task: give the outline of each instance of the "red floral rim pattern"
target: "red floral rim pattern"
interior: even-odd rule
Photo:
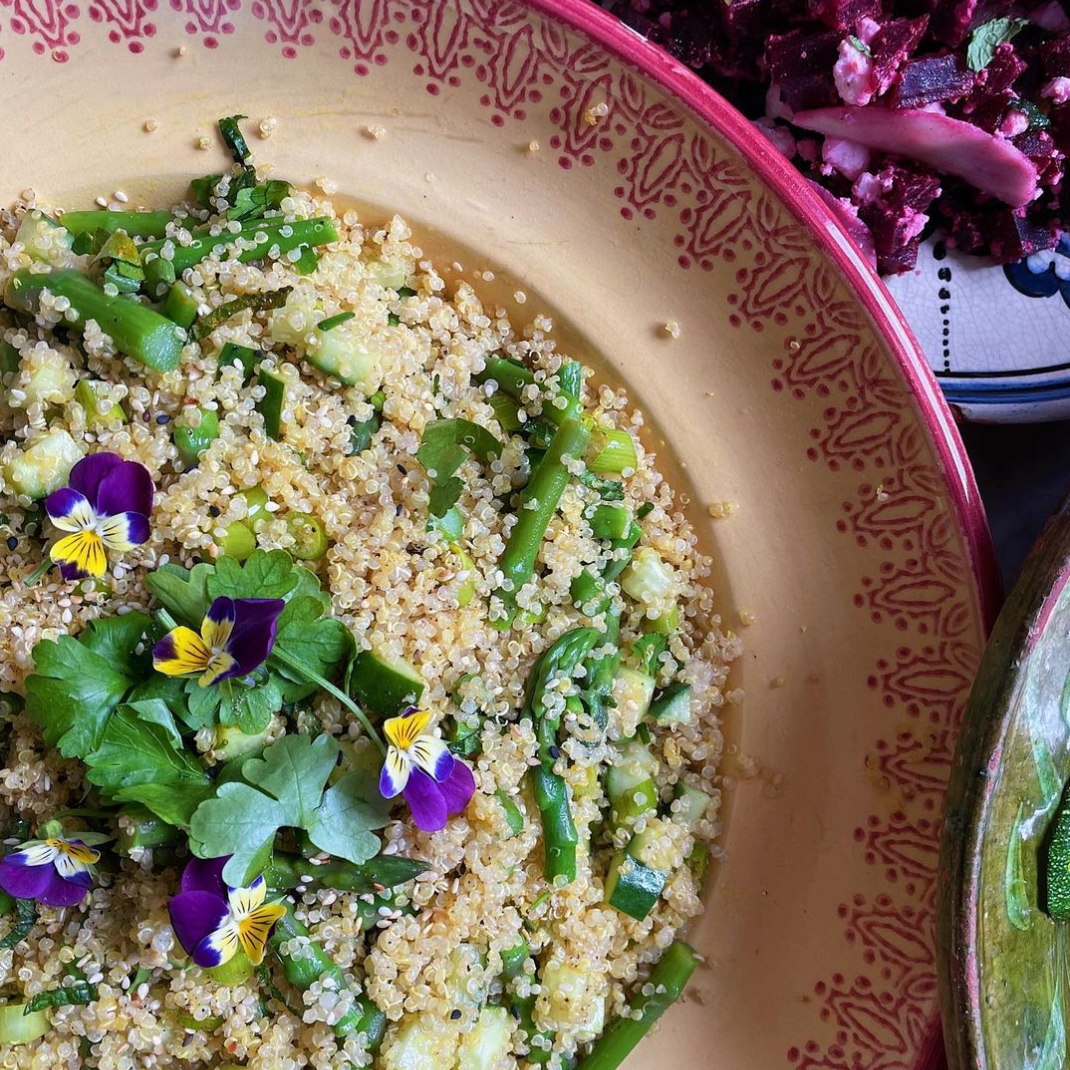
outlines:
[[[934,903],[941,804],[961,712],[980,657],[971,627],[978,611],[989,619],[997,592],[987,531],[957,435],[901,320],[797,178],[716,95],[676,64],[583,0],[186,0],[167,0],[189,38],[212,50],[235,31],[234,17],[246,4],[267,42],[288,59],[326,37],[361,78],[388,62],[408,63],[430,96],[474,78],[493,124],[523,123],[535,109],[555,126],[550,146],[564,170],[601,166],[624,218],[668,216],[676,221],[676,255],[681,271],[739,263],[725,319],[734,329],[756,331],[802,321],[805,327],[786,336],[770,367],[770,388],[799,400],[820,398],[823,420],[810,430],[809,460],[858,480],[836,526],[841,538],[888,552],[887,562],[859,579],[854,601],[860,617],[900,635],[866,677],[890,715],[867,760],[868,772],[898,794],[902,807],[890,815],[871,815],[854,835],[863,862],[879,869],[887,889],[876,897],[858,893],[836,907],[858,971],[814,980],[814,1030],[784,1053],[786,1065],[803,1070],[923,1070],[938,1059]],[[0,57],[22,37],[34,52],[64,64],[81,41],[82,7],[66,0],[0,0]],[[104,25],[113,44],[139,54],[156,34],[157,0],[82,0],[89,20]],[[844,278],[850,279],[903,369],[896,374]],[[651,77],[678,95],[719,133],[711,136],[673,100],[649,86]],[[982,605],[970,605],[962,557],[975,563]],[[605,123],[587,122],[588,109],[604,101],[611,107]],[[944,507],[949,487],[959,515],[955,524]],[[935,441],[918,432],[917,405]],[[754,169],[777,190],[757,188]],[[724,148],[725,136],[744,154]]]

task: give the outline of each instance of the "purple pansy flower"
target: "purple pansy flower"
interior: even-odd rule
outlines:
[[[70,533],[57,541],[50,550],[50,559],[60,565],[63,578],[68,581],[88,577],[101,578],[107,569],[107,551],[121,554],[148,540],[154,489],[150,474],[144,466],[110,453],[97,453],[82,459],[71,470],[68,486],[52,493],[46,500],[45,508],[54,525],[62,531]]]
[[[265,662],[274,645],[278,618],[286,604],[280,599],[233,599],[222,595],[213,601],[201,625],[200,634],[187,627],[175,627],[153,649],[153,665],[159,672],[174,676],[200,674],[200,686],[205,687],[233,677],[245,677]]]
[[[0,887],[10,895],[20,899],[31,899],[48,906],[69,907],[81,901],[93,885],[94,865],[100,858],[100,852],[94,849],[94,845],[105,842],[109,837],[99,833],[79,832],[77,838],[52,837],[24,842],[0,858]]]
[[[172,926],[179,941],[198,966],[211,968],[229,961],[240,948],[255,966],[262,962],[267,942],[275,925],[284,916],[286,908],[280,903],[265,904],[266,884],[262,875],[246,887],[230,887],[223,881],[222,872],[230,856],[213,859],[191,859],[182,875],[180,892],[170,900],[169,909]]]
[[[448,817],[463,812],[474,793],[475,786],[472,772],[464,762],[454,757],[445,744],[428,731],[432,717],[431,713],[410,707],[404,714],[384,721],[383,730],[389,744],[380,779],[380,792],[387,799],[403,794],[417,826],[425,831],[437,831],[444,827]]]

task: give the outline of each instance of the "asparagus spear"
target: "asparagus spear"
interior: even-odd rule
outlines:
[[[569,883],[576,877],[576,850],[578,835],[573,821],[566,782],[553,770],[558,756],[557,737],[561,714],[551,715],[545,703],[546,691],[552,681],[563,676],[571,677],[577,665],[587,656],[601,633],[592,628],[576,628],[561,636],[540,657],[530,673],[525,711],[534,721],[539,745],[538,754],[540,764],[532,769],[530,774],[536,803],[540,811],[543,829],[546,878],[552,881],[558,876],[564,876]]]
[[[36,314],[40,309],[41,296],[46,290],[55,298],[64,298],[71,303],[64,322],[73,330],[84,330],[85,323],[92,318],[111,339],[119,352],[163,373],[177,368],[186,333],[170,320],[126,297],[108,295],[86,276],[72,269],[62,269],[46,274],[37,274],[25,269],[14,273],[8,281],[3,294],[4,303],[14,310]]]
[[[92,210],[65,212],[60,220],[61,224],[73,237],[103,231],[108,234],[121,230],[131,237],[163,238],[168,224],[176,219],[169,211],[154,211],[150,212]]]
[[[304,247],[318,247],[338,240],[339,236],[332,221],[324,216],[305,220],[255,220],[242,222],[240,232],[232,233],[227,230],[212,236],[210,227],[198,227],[191,231],[192,241],[186,246],[168,238],[144,243],[138,248],[147,272],[149,263],[161,256],[166,245],[174,253],[168,261],[176,274],[199,264],[219,248],[225,248],[238,240],[255,242],[251,247],[241,249],[236,258],[244,264],[264,258],[272,248],[277,248],[279,255]]]
[[[299,989],[306,990],[316,981],[326,978],[341,992],[348,984],[344,973],[319,945],[308,938],[309,930],[296,916],[292,905],[287,905],[287,912],[277,925],[270,944],[281,962],[287,981]],[[378,1051],[387,1024],[385,1016],[366,995],[362,994],[356,998],[352,1007],[332,1028],[339,1038],[357,1032],[363,1032],[367,1038],[368,1052]],[[298,951],[283,950],[283,945],[302,937],[306,938]]]
[[[697,957],[693,947],[682,941],[675,941],[665,952],[650,974],[649,983],[653,989],[649,997],[637,992],[630,1001],[632,1015],[615,1019],[595,1043],[590,1052],[578,1065],[577,1070],[616,1070],[624,1061],[669,1006],[679,999],[697,964]]]
[[[494,620],[495,627],[503,631],[509,627],[517,612],[516,593],[532,578],[536,558],[547,529],[571,476],[568,466],[569,461],[582,455],[591,434],[579,420],[569,419],[562,422],[542,459],[522,493],[518,518],[498,565],[511,588],[499,592],[506,609],[505,617]]]
[[[271,865],[264,876],[274,897],[291,891],[303,882],[315,883],[325,887],[362,894],[373,893],[408,882],[427,870],[429,866],[423,861],[396,856],[380,856],[360,865],[336,859],[323,864],[314,864],[300,855],[275,851]]]
[[[562,407],[556,406],[548,395],[544,396],[541,417],[558,427],[567,420],[577,420],[582,412],[580,397],[582,386],[582,365],[574,361],[564,364],[559,372],[560,396],[567,398],[567,404]],[[484,370],[475,377],[481,383],[491,380],[497,383],[500,390],[517,401],[523,403],[523,390],[536,382],[534,373],[524,365],[504,358],[492,357],[486,363]]]

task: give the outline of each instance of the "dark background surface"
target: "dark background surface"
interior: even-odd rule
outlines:
[[[1045,522],[1070,490],[1070,422],[1026,425],[962,425],[961,432],[974,466],[979,488],[986,507],[1006,592],[1012,587],[1024,560]]]

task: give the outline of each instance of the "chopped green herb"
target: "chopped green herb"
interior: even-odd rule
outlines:
[[[248,145],[239,128],[239,121],[248,118],[244,115],[236,115],[219,119],[218,126],[222,137],[230,151],[236,163],[243,165],[247,163],[251,155]]]
[[[858,52],[867,57],[872,57],[872,51],[868,45],[855,35],[849,35],[848,40],[849,44]]]
[[[501,455],[502,445],[490,431],[464,418],[434,420],[426,426],[416,458],[429,474],[435,485],[431,498],[431,514],[437,517],[443,516],[458,499],[463,488],[462,480],[453,476],[472,452],[486,464]]]
[[[974,29],[969,39],[966,52],[966,62],[969,69],[976,72],[985,69],[993,58],[997,47],[1002,44],[1010,41],[1028,24],[1026,19],[1000,17],[983,24]]]
[[[243,295],[223,304],[198,320],[194,332],[198,340],[202,340],[223,324],[241,311],[250,310],[257,312],[281,308],[293,287],[282,287],[276,290]]]
[[[82,980],[68,986],[49,990],[39,993],[30,1000],[24,1013],[28,1014],[48,1008],[53,1008],[72,1005],[84,1006],[90,1004],[100,997],[96,986]]]
[[[36,903],[30,899],[16,899],[17,917],[11,929],[4,938],[0,940],[0,949],[6,949],[14,947],[29,935],[37,919],[37,910]]]

